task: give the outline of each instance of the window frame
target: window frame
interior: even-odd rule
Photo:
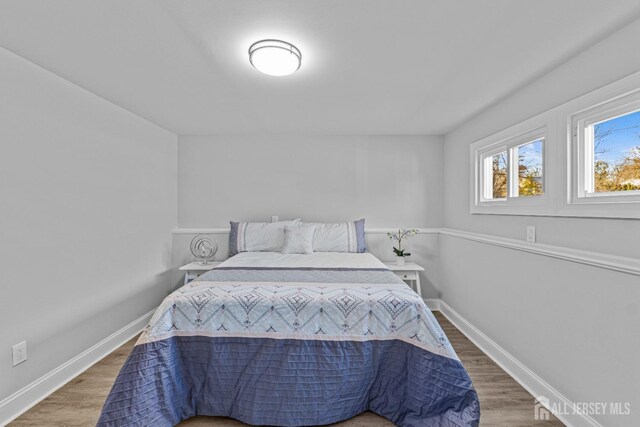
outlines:
[[[479,199],[481,203],[491,204],[496,203],[501,203],[508,199],[509,181],[509,157],[507,146],[498,146],[490,150],[480,153],[480,164],[477,166],[480,168],[481,178]],[[488,177],[491,177],[491,181],[493,181],[493,160],[490,160],[496,155],[504,152],[506,153],[505,165],[507,173],[507,198],[488,198],[488,186],[486,184]],[[490,194],[494,194],[492,190]]]
[[[487,213],[522,214],[521,207],[545,206],[548,198],[547,191],[547,145],[548,141],[547,126],[543,125],[523,132],[512,133],[505,138],[482,140],[472,145],[472,160],[475,172],[472,178],[473,198],[471,209],[471,213]],[[542,139],[542,194],[538,195],[524,196],[517,195],[519,179],[519,168],[518,157],[514,155],[515,151],[522,146],[536,141]],[[507,178],[507,187],[506,198],[495,199],[486,197],[488,188],[487,179],[491,174],[487,167],[489,159],[501,152],[506,152]]]
[[[512,175],[508,170],[508,176],[510,183],[508,186],[508,197],[515,198],[522,199],[520,198],[530,199],[542,197],[546,195],[546,169],[547,167],[545,159],[545,149],[547,141],[546,132],[542,131],[542,136],[532,139],[527,142],[520,143],[509,147],[508,156],[510,164],[510,170],[515,171]],[[542,140],[542,194],[526,196],[515,195],[517,189],[519,193],[519,184],[520,186],[519,177],[519,156],[514,156],[519,147],[539,141]]]
[[[640,203],[640,190],[605,192],[588,191],[594,186],[594,142],[585,131],[587,127],[636,112],[640,111],[640,91],[637,92],[604,101],[588,109],[570,115],[568,120],[570,128],[570,155],[568,169],[569,188],[568,201],[569,205],[588,205],[633,204]]]

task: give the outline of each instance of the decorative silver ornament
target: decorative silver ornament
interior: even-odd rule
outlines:
[[[191,252],[195,258],[197,258],[200,262],[200,264],[206,265],[213,259],[218,249],[218,246],[215,240],[208,236],[209,235],[201,234],[194,237],[191,242],[190,247]]]

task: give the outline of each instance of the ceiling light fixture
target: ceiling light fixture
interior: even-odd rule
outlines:
[[[273,76],[283,76],[291,74],[298,70],[301,65],[301,51],[293,45],[284,41],[271,39],[267,39],[256,42],[249,47],[249,59],[253,67],[265,74]]]

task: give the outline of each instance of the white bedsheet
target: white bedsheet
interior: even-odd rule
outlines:
[[[285,254],[274,252],[244,252],[230,258],[218,266],[221,267],[291,267],[314,268],[367,268],[386,269],[385,265],[373,255],[369,253],[322,252],[317,252],[310,254]]]

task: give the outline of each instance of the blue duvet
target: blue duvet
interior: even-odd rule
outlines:
[[[384,269],[278,268],[229,268],[213,270],[168,296],[152,317],[118,376],[102,410],[98,426],[172,426],[194,415],[225,416],[255,425],[296,426],[329,424],[350,418],[365,411],[373,411],[400,426],[478,426],[480,414],[478,399],[469,377],[437,322],[422,300],[390,271]]]

